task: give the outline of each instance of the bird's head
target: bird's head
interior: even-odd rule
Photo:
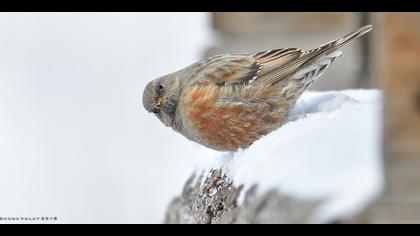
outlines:
[[[152,81],[148,83],[144,90],[143,95],[143,106],[148,112],[153,113],[167,126],[172,127],[175,120],[175,116],[179,97],[181,90],[180,82],[176,75],[171,74],[159,78]]]

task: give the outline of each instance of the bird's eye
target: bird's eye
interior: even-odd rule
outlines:
[[[163,84],[160,84],[160,82],[157,86],[158,90],[162,91],[164,88]]]

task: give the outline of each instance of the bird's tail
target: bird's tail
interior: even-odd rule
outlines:
[[[372,25],[367,25],[362,27],[361,27],[350,33],[336,40],[335,41],[336,47],[337,49],[345,45],[355,39],[365,34],[374,28],[373,27]]]
[[[341,52],[339,49],[350,42],[368,32],[373,28],[371,25],[367,25],[356,30],[344,36],[323,45],[315,49],[308,51],[300,58],[297,60],[302,60],[292,76],[290,76],[296,84],[296,89],[300,95],[307,87],[308,87],[318,79],[334,60],[341,56]]]
[[[308,62],[323,55],[327,55],[336,51],[347,44],[355,39],[356,39],[373,29],[373,25],[367,25],[362,27],[361,27],[346,35],[335,40],[329,42],[315,49],[306,52],[304,56],[306,60],[304,61]]]
[[[290,50],[280,50],[282,53],[278,60],[282,62],[273,72],[269,74],[263,79],[263,83],[272,85],[278,83],[284,79],[294,74],[298,71],[303,72],[301,73],[308,71],[308,66],[310,71],[313,69],[313,64],[322,68],[317,72],[323,72],[333,60],[342,54],[337,50],[350,42],[359,37],[370,31],[374,27],[371,25],[366,25],[346,35],[335,40],[331,41],[316,48],[305,52],[296,49]],[[317,65],[315,64],[319,64],[319,61],[325,58],[329,58],[330,63],[321,63],[321,65]],[[285,61],[285,56],[282,54],[285,54],[292,58]],[[265,52],[261,55],[265,55],[268,53]]]

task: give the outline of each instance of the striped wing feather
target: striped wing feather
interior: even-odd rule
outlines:
[[[209,59],[203,66],[194,76],[202,82],[215,84],[219,86],[242,85],[246,85],[255,82],[262,83],[266,85],[272,85],[278,82],[304,68],[308,65],[313,66],[317,66],[315,62],[329,54],[333,53],[351,41],[370,31],[374,27],[367,25],[356,30],[336,40],[332,41],[312,50],[305,52],[301,49],[295,48],[287,48],[265,51],[254,54],[227,54],[219,55]],[[329,64],[319,64],[317,71],[324,71]]]

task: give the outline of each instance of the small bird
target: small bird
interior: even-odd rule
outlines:
[[[205,59],[178,71],[156,79],[148,83],[143,92],[143,106],[149,113],[154,113],[163,124],[173,129],[189,139],[217,151],[235,151],[241,148],[245,149],[257,140],[280,127],[284,123],[288,113],[298,98],[311,84],[317,80],[331,63],[342,55],[338,49],[371,30],[374,26],[366,25],[345,36],[308,51],[297,48],[285,48],[252,53],[222,54]]]

